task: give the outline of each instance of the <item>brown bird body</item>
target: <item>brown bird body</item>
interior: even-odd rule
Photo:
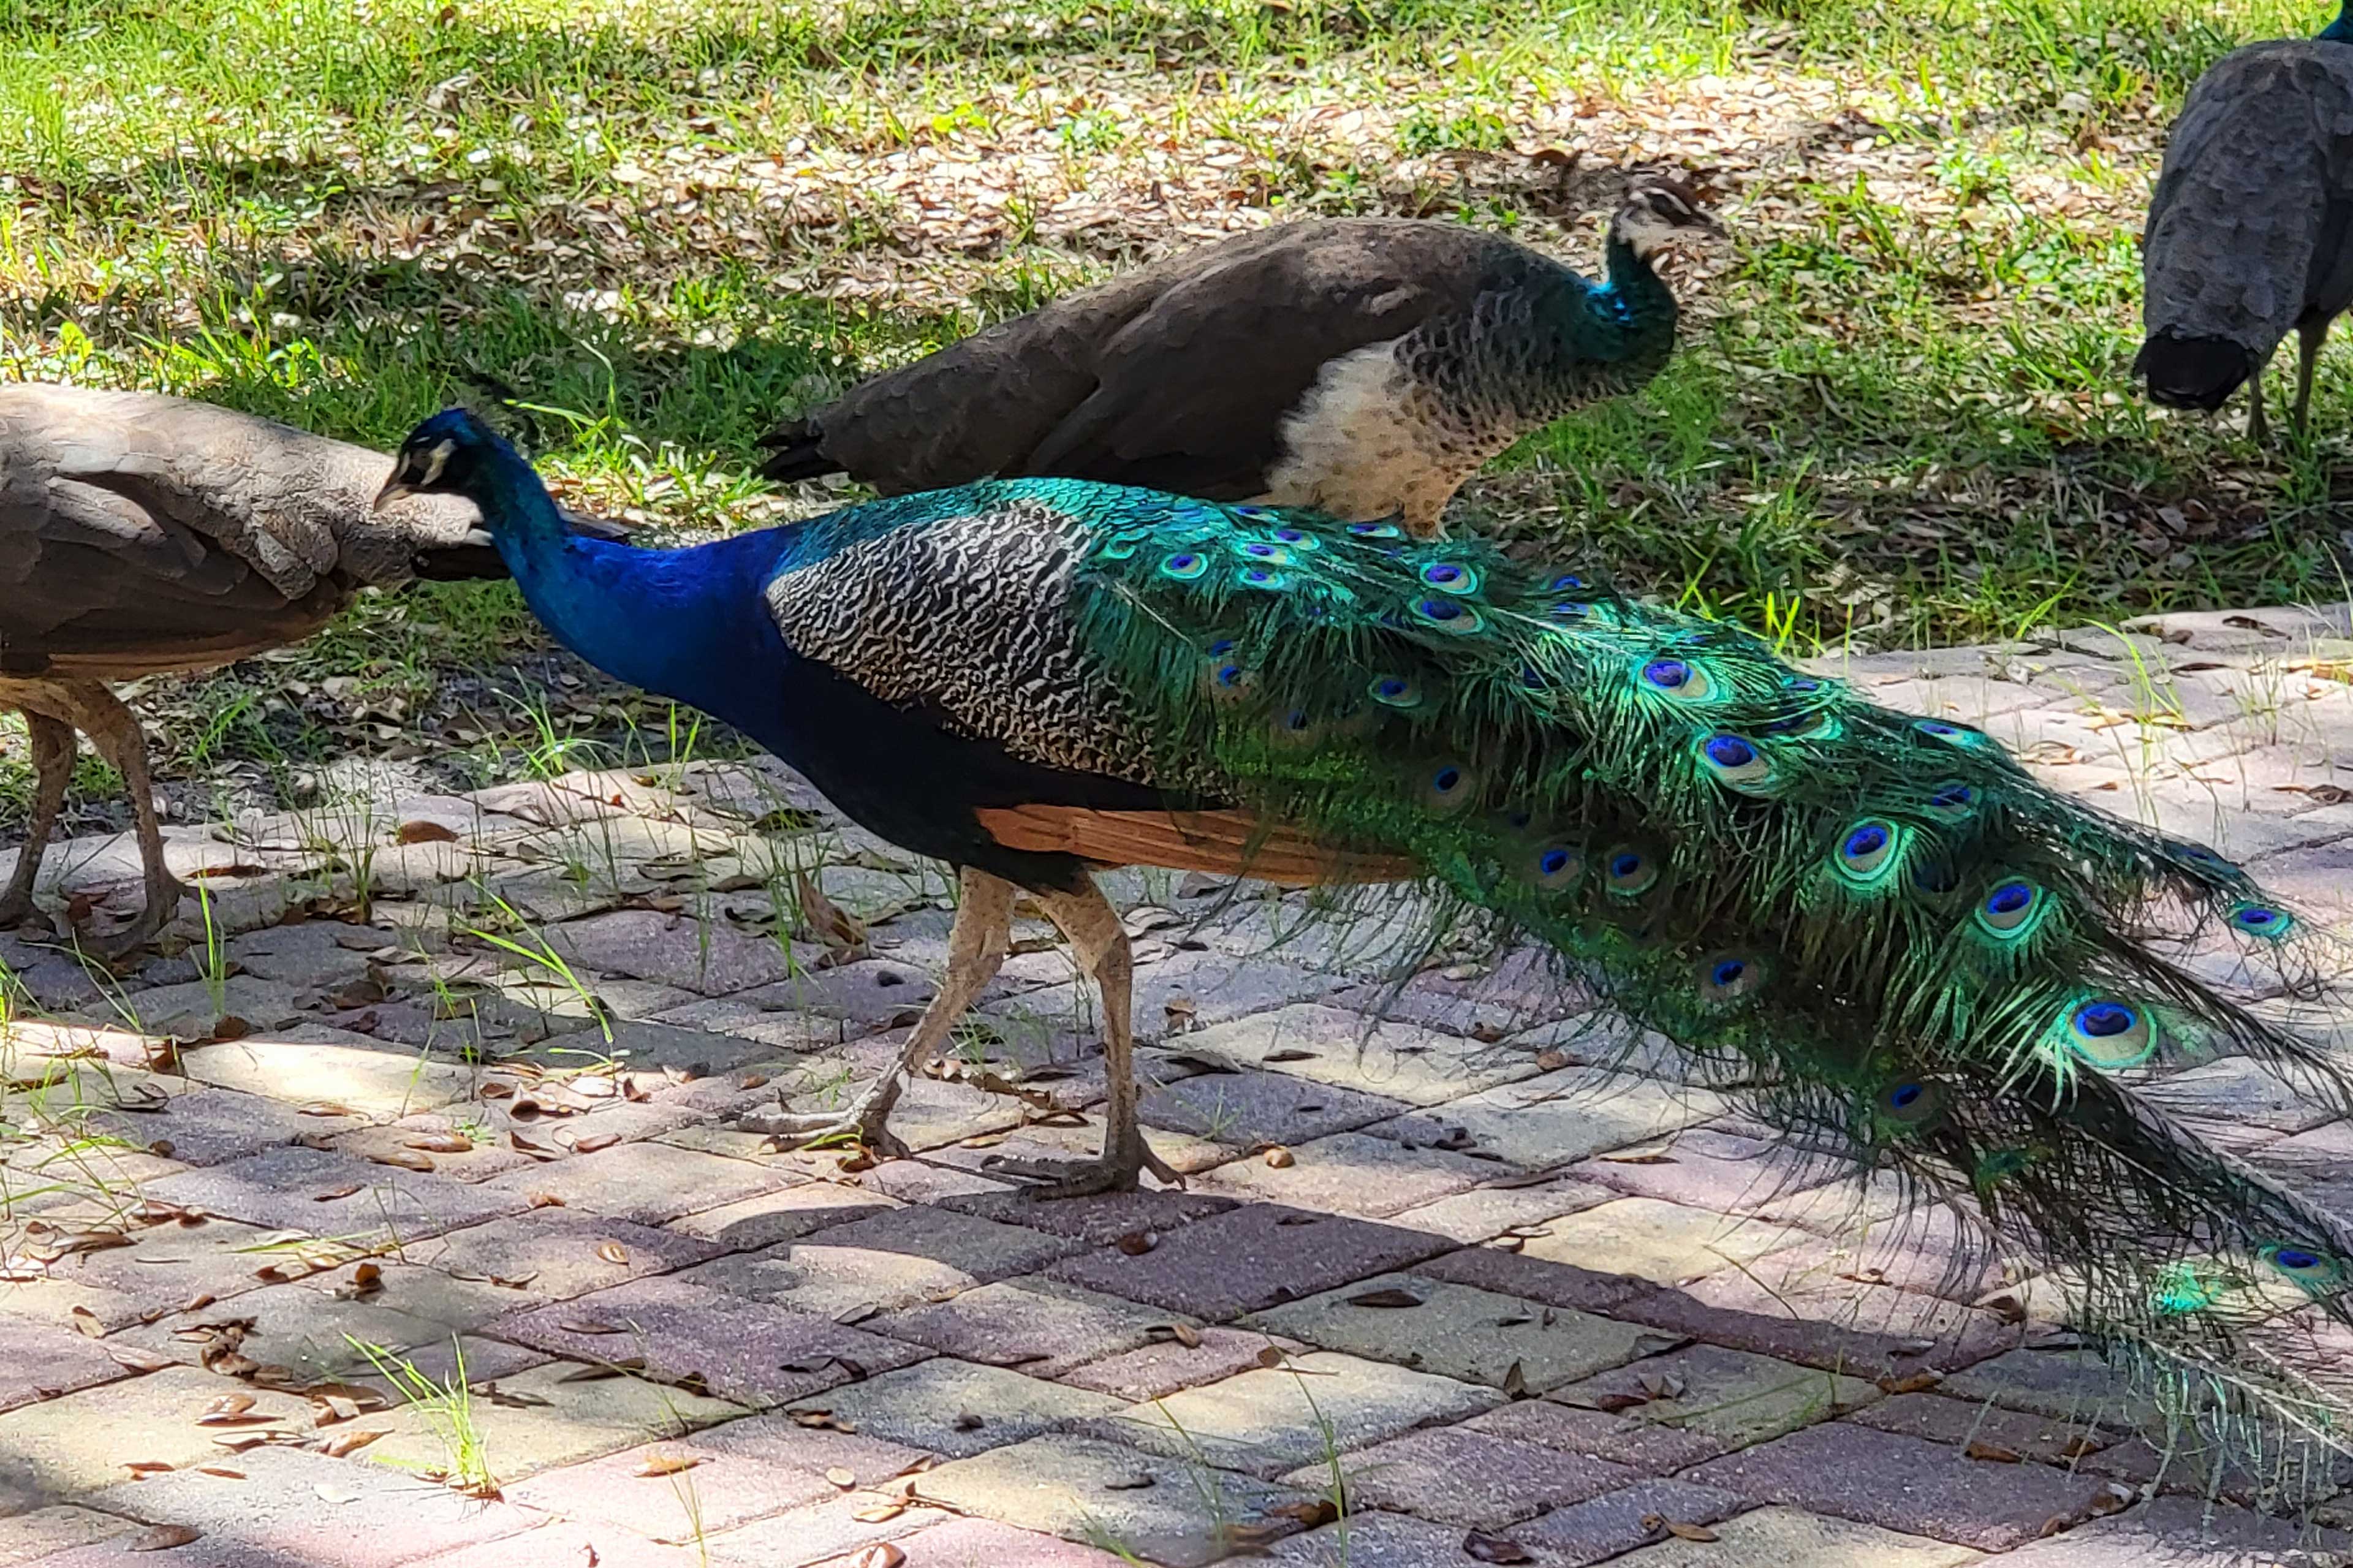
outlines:
[[[310,637],[367,586],[390,587],[421,575],[503,575],[470,504],[451,497],[421,497],[373,515],[370,505],[390,466],[385,455],[218,406],[149,394],[20,384],[0,385],[0,707],[26,714],[37,782],[26,845],[0,900],[0,924],[26,917],[44,846],[61,806],[79,730],[122,774],[130,790],[145,871],[148,908],[117,940],[124,947],[151,937],[174,912],[181,891],[165,867],[143,739],[136,721],[105,682],[221,665]]]
[[[1183,253],[979,332],[909,366],[868,380],[831,405],[771,432],[765,474],[788,480],[841,470],[889,495],[944,488],[988,477],[1057,476],[1124,484],[1211,499],[1315,508],[1350,521],[1399,515],[1416,534],[1437,533],[1444,507],[1461,482],[1514,439],[1592,399],[1634,390],[1653,376],[1672,348],[1677,306],[1651,258],[1680,232],[1716,229],[1686,186],[1657,179],[1635,188],[1609,228],[1607,287],[1501,237],[1442,222],[1366,217],[1286,224]]]
[[[2264,428],[2260,374],[2291,329],[2299,338],[2299,376],[2291,417],[2299,429],[2306,422],[2316,355],[2334,319],[2353,303],[2353,44],[2326,37],[2261,42],[2226,55],[2198,80],[2173,127],[2143,239],[2145,342],[2134,365],[2158,403],[2215,411],[2244,383],[2251,387],[2250,434],[2262,439]]]

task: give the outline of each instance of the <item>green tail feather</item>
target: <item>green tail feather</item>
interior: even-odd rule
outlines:
[[[1164,774],[1353,847],[1410,856],[1439,889],[1509,934],[1547,942],[1627,1013],[1707,1057],[1756,1068],[1761,1113],[1902,1173],[1925,1194],[1978,1205],[2003,1241],[2069,1281],[2084,1325],[2187,1364],[2220,1364],[2254,1294],[2180,1290],[2182,1269],[2289,1286],[2289,1302],[2353,1323],[2353,1230],[2198,1144],[2136,1101],[2133,1069],[2242,1052],[2290,1075],[2335,1109],[2353,1107],[2353,1087],[2315,1046],[2253,1003],[2312,987],[2317,939],[2211,851],[2129,825],[2044,789],[1979,731],[1899,715],[1791,670],[1740,630],[1646,608],[1567,575],[1523,567],[1476,543],[1424,544],[1303,515],[1070,487],[1051,500],[1098,528],[1071,601],[1092,654],[1111,668],[1158,737]],[[2190,964],[2197,941],[2230,943],[2245,984],[2218,984]]]

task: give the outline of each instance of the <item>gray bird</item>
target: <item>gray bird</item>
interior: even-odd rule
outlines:
[[[35,879],[70,776],[79,730],[125,778],[144,867],[145,910],[103,946],[117,952],[148,940],[174,915],[183,891],[165,866],[145,744],[138,722],[106,682],[215,667],[308,637],[366,586],[396,586],[415,577],[505,576],[472,506],[454,498],[419,498],[377,514],[370,509],[391,459],[370,450],[214,405],[149,394],[18,383],[0,385],[0,707],[25,713],[37,782],[26,843],[0,900],[0,926],[20,923],[31,911]]]
[[[1599,285],[1536,251],[1487,233],[1433,220],[1360,218],[1285,224],[1192,250],[1054,302],[857,386],[837,402],[770,432],[765,476],[790,480],[844,471],[887,495],[952,487],[987,477],[1058,476],[1133,485],[1208,499],[1312,507],[1349,521],[1398,516],[1416,535],[1435,535],[1445,506],[1462,481],[1516,438],[1592,400],[1637,389],[1655,374],[1672,349],[1679,309],[1652,259],[1678,237],[1723,232],[1688,184],[1653,177],[1637,184],[1611,220],[1605,246],[1606,280]]]
[[[2144,342],[2133,365],[2157,404],[2216,411],[2242,383],[2250,386],[2249,435],[2259,441],[2268,437],[2259,376],[2291,329],[2299,335],[2300,364],[2292,419],[2299,432],[2306,423],[2316,358],[2335,318],[2353,303],[2353,24],[2342,14],[2319,37],[2261,42],[2228,54],[2198,79],[2172,131],[2144,237]]]

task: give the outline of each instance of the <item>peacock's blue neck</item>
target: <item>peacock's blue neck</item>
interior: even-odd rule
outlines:
[[[778,641],[773,625],[759,614],[761,584],[779,552],[775,534],[746,534],[689,550],[648,550],[583,536],[570,530],[530,466],[509,449],[491,456],[474,495],[506,563],[535,616],[570,650],[617,680],[687,702],[741,723],[749,702],[770,684],[734,691],[746,663],[746,639]]]
[[[2317,38],[2332,41],[2353,43],[2353,0],[2347,0],[2336,19],[2317,35]]]
[[[1664,328],[1672,331],[1677,314],[1677,303],[1671,289],[1636,248],[1613,225],[1604,249],[1608,281],[1601,292],[1630,334],[1645,335]]]

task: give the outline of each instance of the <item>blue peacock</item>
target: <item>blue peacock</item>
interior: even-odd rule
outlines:
[[[2292,1024],[2316,1000],[2315,933],[2211,850],[2124,823],[2041,787],[1978,730],[1893,712],[1787,667],[1740,629],[1644,607],[1572,571],[1525,567],[1482,544],[1416,542],[1391,522],[1359,522],[1068,480],[1003,480],[868,504],[683,551],[639,551],[570,533],[527,463],[470,415],[451,409],[417,427],[385,492],[451,491],[474,500],[534,613],[574,651],[619,679],[702,708],[773,749],[867,829],[960,871],[949,971],[893,1071],[840,1115],[792,1121],[795,1136],[853,1133],[879,1145],[904,1076],[936,1048],[1003,959],[1017,889],[1037,899],[1103,993],[1109,1090],[1103,1152],[1040,1191],[1069,1195],[1174,1179],[1137,1127],[1126,938],[1090,872],[1118,864],[1240,871],[1281,883],[1414,887],[1425,915],[1540,943],[1630,1016],[1740,1073],[1761,1120],[1900,1177],[1917,1200],[1946,1203],[2058,1284],[2076,1322],[2200,1381],[2209,1396],[2327,1432],[2346,1402],[2282,1339],[2353,1321],[2353,1228],[2205,1144],[2137,1093],[2132,1070],[2162,1059],[2245,1053],[2344,1110],[2353,1084]]]

